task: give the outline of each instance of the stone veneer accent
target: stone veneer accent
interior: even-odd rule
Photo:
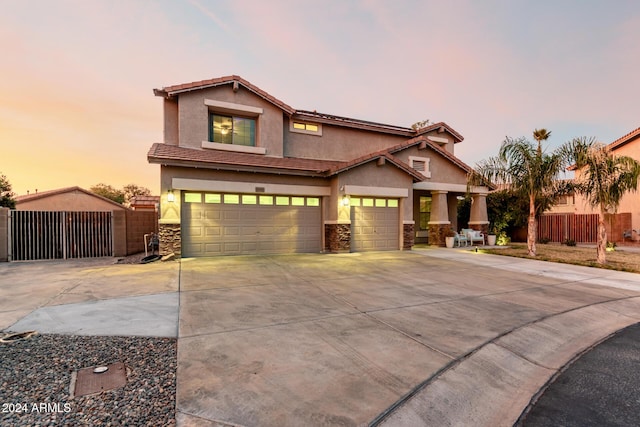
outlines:
[[[451,228],[451,224],[430,224],[428,229],[429,235],[428,239],[430,245],[436,245],[444,247],[445,245],[445,232]]]
[[[159,224],[159,252],[161,256],[167,255],[172,253],[179,257],[181,254],[181,231],[180,224]]]
[[[403,250],[411,250],[415,243],[415,224],[403,224]]]
[[[351,232],[351,228],[349,224],[325,224],[325,250],[329,252],[350,252]]]

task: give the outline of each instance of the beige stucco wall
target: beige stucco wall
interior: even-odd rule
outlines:
[[[177,146],[179,143],[179,121],[178,104],[177,99],[173,98],[171,99],[164,99],[163,105],[164,117],[164,142],[165,144]]]
[[[210,111],[215,111],[215,108],[205,105],[205,99],[232,103],[250,107],[263,108],[263,114],[258,115],[256,123],[256,146],[266,148],[267,155],[279,157],[283,155],[282,137],[283,133],[283,112],[280,108],[247,90],[241,84],[237,92],[233,92],[232,85],[223,85],[217,87],[179,94],[178,113],[179,143],[182,147],[201,148],[203,141],[209,141],[209,121],[208,116]],[[235,115],[251,117],[256,115],[248,113]]]
[[[172,183],[174,178],[179,178],[201,180],[210,180],[236,182],[250,182],[270,184],[327,187],[331,185],[331,181],[325,178],[320,178],[301,176],[294,177],[281,175],[258,173],[246,172],[224,171],[166,166],[161,166],[161,216],[162,222],[173,222],[178,223],[180,219],[180,191],[174,189],[175,202],[168,202],[167,197],[168,191],[172,189]]]
[[[284,117],[284,144],[285,148],[284,153],[286,157],[293,157],[347,161],[400,144],[411,137],[383,134],[362,130],[345,128],[322,124],[322,136],[309,135],[289,131],[289,119]]]
[[[409,156],[430,158],[429,167],[431,174],[431,178],[425,178],[425,181],[464,185],[466,186],[467,180],[466,172],[452,162],[428,147],[424,149],[419,149],[419,146],[414,146],[393,155],[409,165]]]
[[[340,174],[336,180],[337,190],[337,194],[332,195],[331,206],[338,206],[339,200],[344,196],[344,191],[339,190],[346,185],[350,185],[370,187],[371,191],[374,193],[376,188],[388,188],[407,189],[408,197],[404,199],[401,219],[405,221],[413,220],[412,198],[413,194],[412,185],[414,180],[403,171],[399,169],[394,165],[388,162],[383,165],[378,165],[376,161],[372,161],[357,168],[352,169]],[[358,196],[362,194],[349,194],[349,196]]]
[[[384,134],[365,130],[345,128],[322,123],[322,136],[304,134],[290,131],[289,118],[284,117],[284,150],[285,156],[296,157],[348,161],[371,153],[389,148],[400,144],[411,138],[411,136],[403,135]],[[447,139],[447,143],[440,145],[453,154],[454,150],[454,138],[448,133],[439,133],[435,130],[423,135]],[[312,119],[307,121],[313,123]]]
[[[119,206],[80,191],[74,191],[63,193],[17,203],[16,210],[31,211],[103,211],[126,210],[125,206]]]

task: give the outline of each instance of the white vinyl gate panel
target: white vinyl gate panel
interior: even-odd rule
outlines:
[[[351,198],[352,244],[352,251],[356,252],[365,251],[372,251],[395,250],[399,250],[399,211],[397,199],[393,199]]]
[[[319,198],[263,195],[201,194],[201,201],[183,202],[182,219],[183,256],[193,257],[204,256],[317,252],[321,252],[321,212]],[[187,193],[196,201],[198,193]]]

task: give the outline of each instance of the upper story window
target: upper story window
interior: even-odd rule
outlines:
[[[301,133],[319,136],[322,136],[322,125],[318,124],[294,120],[290,120],[290,131],[292,132]]]
[[[247,146],[256,146],[256,123],[255,119],[210,113],[210,140],[216,143],[229,144]]]

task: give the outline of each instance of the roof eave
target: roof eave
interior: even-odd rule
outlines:
[[[159,164],[165,166],[185,167],[218,170],[242,172],[265,173],[269,174],[302,176],[317,177],[326,177],[326,170],[313,170],[271,167],[247,165],[210,162],[187,160],[175,159],[163,157],[148,156],[148,162],[152,164]]]

